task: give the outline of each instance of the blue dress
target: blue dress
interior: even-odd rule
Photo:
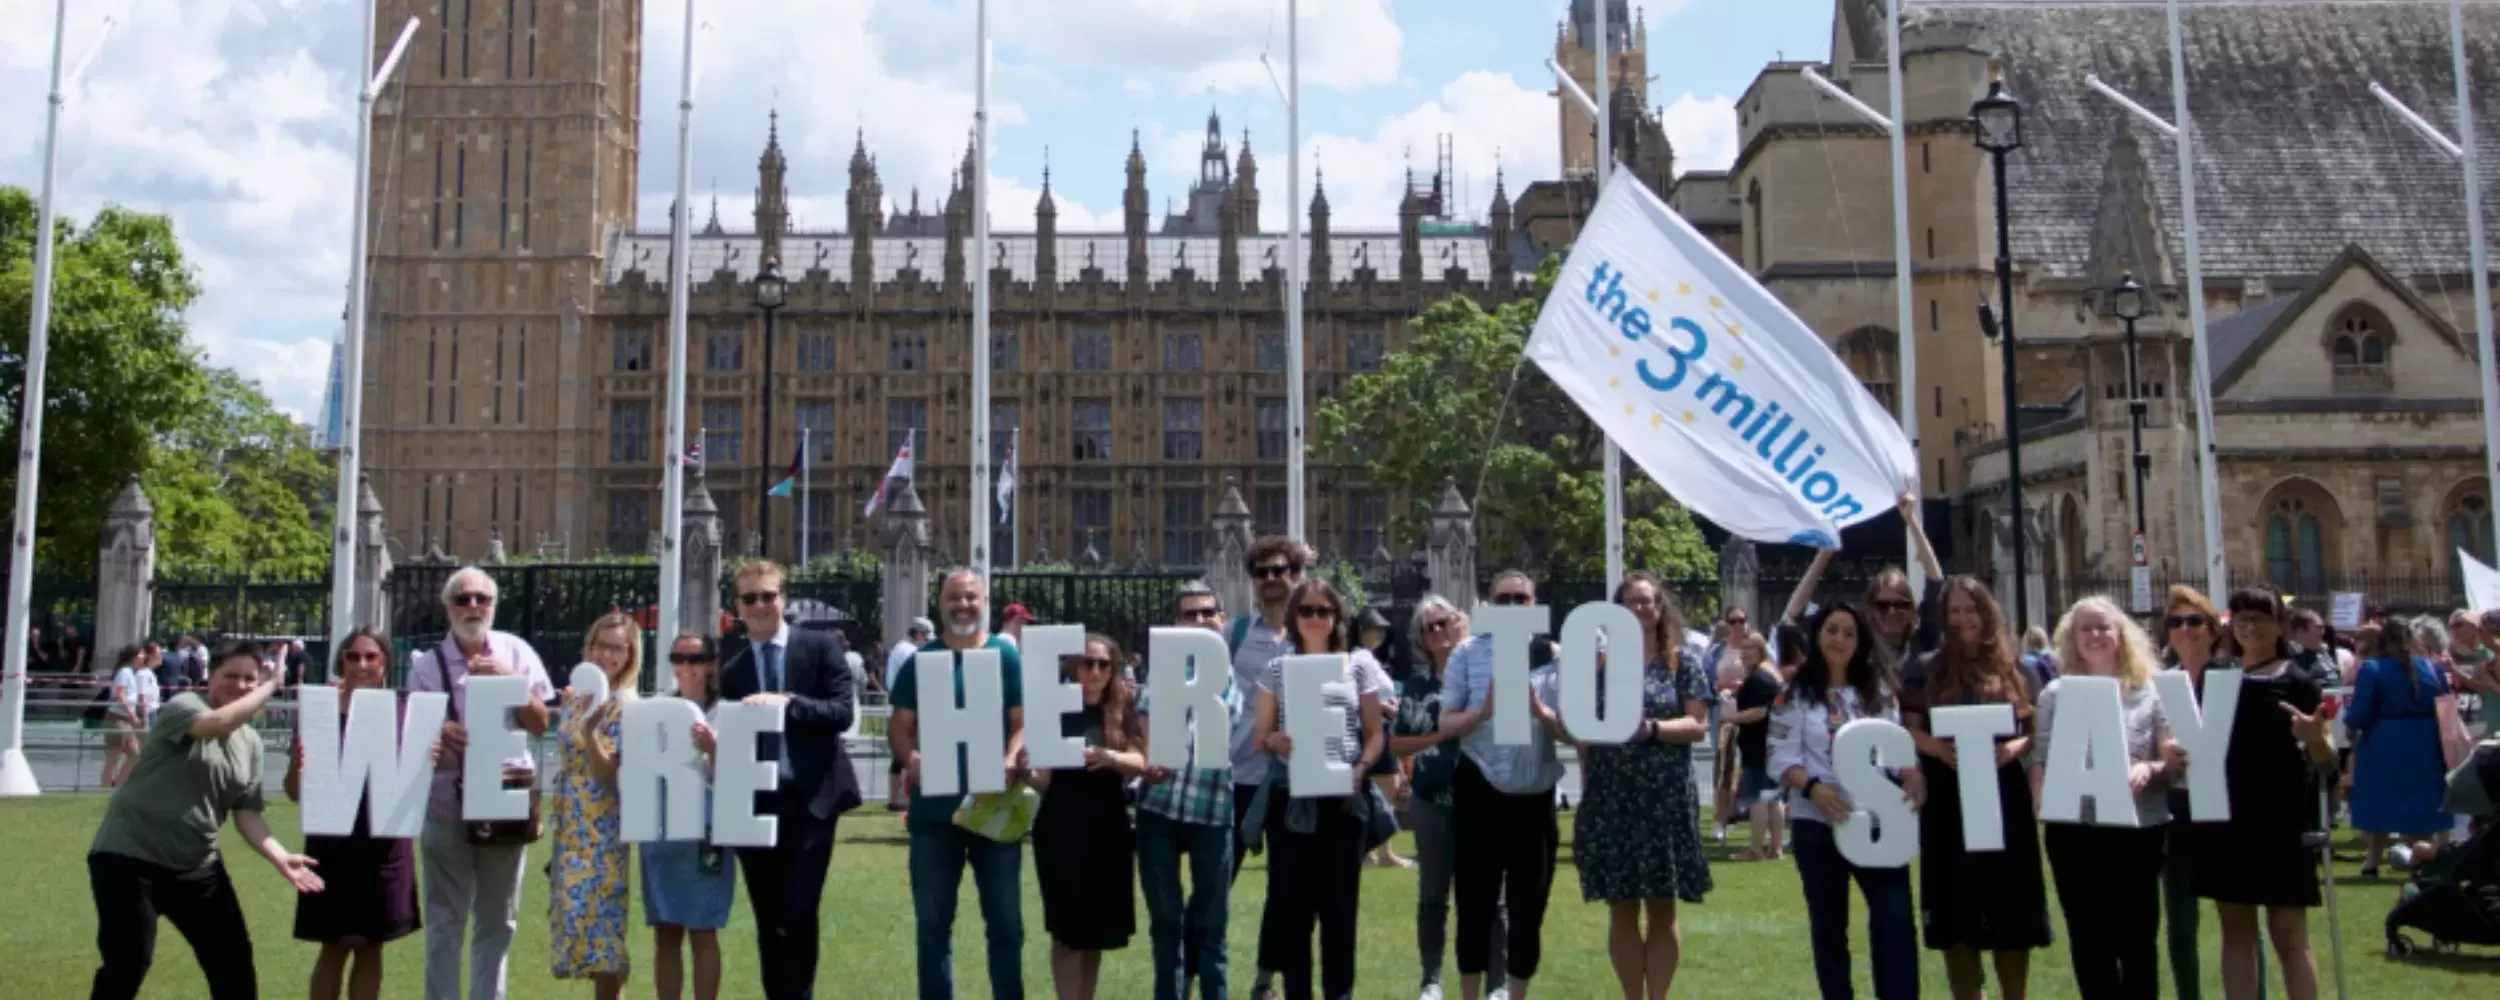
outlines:
[[[2453,819],[2439,809],[2444,789],[2445,761],[2438,737],[2435,698],[2448,692],[2446,679],[2430,660],[2419,658],[2402,660],[2382,656],[2363,663],[2343,718],[2356,740],[2351,812],[2354,828],[2373,833],[2424,836],[2450,829]]]
[[[643,914],[647,925],[672,925],[691,930],[719,930],[726,927],[735,900],[737,880],[734,849],[716,847],[709,843],[709,824],[714,803],[708,788],[704,796],[705,840],[663,840],[637,844],[642,887]],[[707,722],[716,726],[719,718],[716,705],[704,713]]]

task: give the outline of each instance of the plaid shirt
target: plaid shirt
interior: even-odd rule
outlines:
[[[1138,804],[1139,809],[1161,815],[1180,823],[1209,826],[1226,826],[1234,821],[1231,767],[1228,759],[1214,767],[1195,767],[1195,741],[1191,741],[1189,752],[1190,765],[1177,770],[1171,778],[1159,784],[1146,786]],[[1229,726],[1236,727],[1243,725],[1242,699],[1236,686],[1229,684],[1222,695]],[[1150,700],[1142,687],[1139,696],[1139,712],[1150,713]]]

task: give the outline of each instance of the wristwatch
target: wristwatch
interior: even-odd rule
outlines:
[[[1801,793],[1806,797],[1810,799],[1813,791],[1822,783],[1822,779],[1813,777],[1809,777],[1808,781],[1801,787]]]

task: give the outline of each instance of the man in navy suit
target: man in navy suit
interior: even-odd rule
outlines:
[[[839,815],[861,804],[858,780],[842,741],[854,718],[855,692],[840,637],[832,633],[795,630],[783,619],[783,571],[774,563],[759,560],[740,567],[733,584],[738,615],[746,627],[747,643],[731,655],[720,681],[721,697],[749,704],[786,705],[784,732],[760,735],[759,759],[778,762],[779,789],[757,794],[757,812],[778,816],[777,846],[740,850],[740,866],[754,914],[765,992],[773,1000],[807,1000],[812,994],[818,954],[818,911]]]

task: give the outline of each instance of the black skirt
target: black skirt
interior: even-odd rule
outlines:
[[[2016,951],[2047,947],[2053,940],[2029,779],[2019,760],[2000,767],[1997,773],[2005,848],[2000,851],[1966,851],[1958,772],[1931,758],[1922,757],[1921,767],[1927,787],[1925,806],[1920,810],[1919,905],[1923,944],[1934,951],[1961,948],[1989,951]]]
[[[2194,894],[2218,902],[2282,908],[2311,908],[2323,903],[2316,850],[2306,844],[2307,835],[2318,828],[2322,789],[2298,742],[2291,737],[2285,704],[2313,714],[2319,708],[2322,693],[2314,680],[2287,670],[2271,677],[2244,677],[2226,763],[2232,818],[2223,822],[2194,822],[2191,842]]]
[[[1125,947],[1135,930],[1134,845],[1123,780],[1116,771],[1054,770],[1031,833],[1046,931],[1056,944],[1078,951],[1116,950]]]
[[[315,872],[325,883],[323,892],[298,895],[293,934],[300,941],[359,946],[387,942],[409,935],[422,927],[414,855],[415,840],[371,837],[368,817],[361,808],[353,834],[346,836],[307,836],[303,851],[316,862]]]

